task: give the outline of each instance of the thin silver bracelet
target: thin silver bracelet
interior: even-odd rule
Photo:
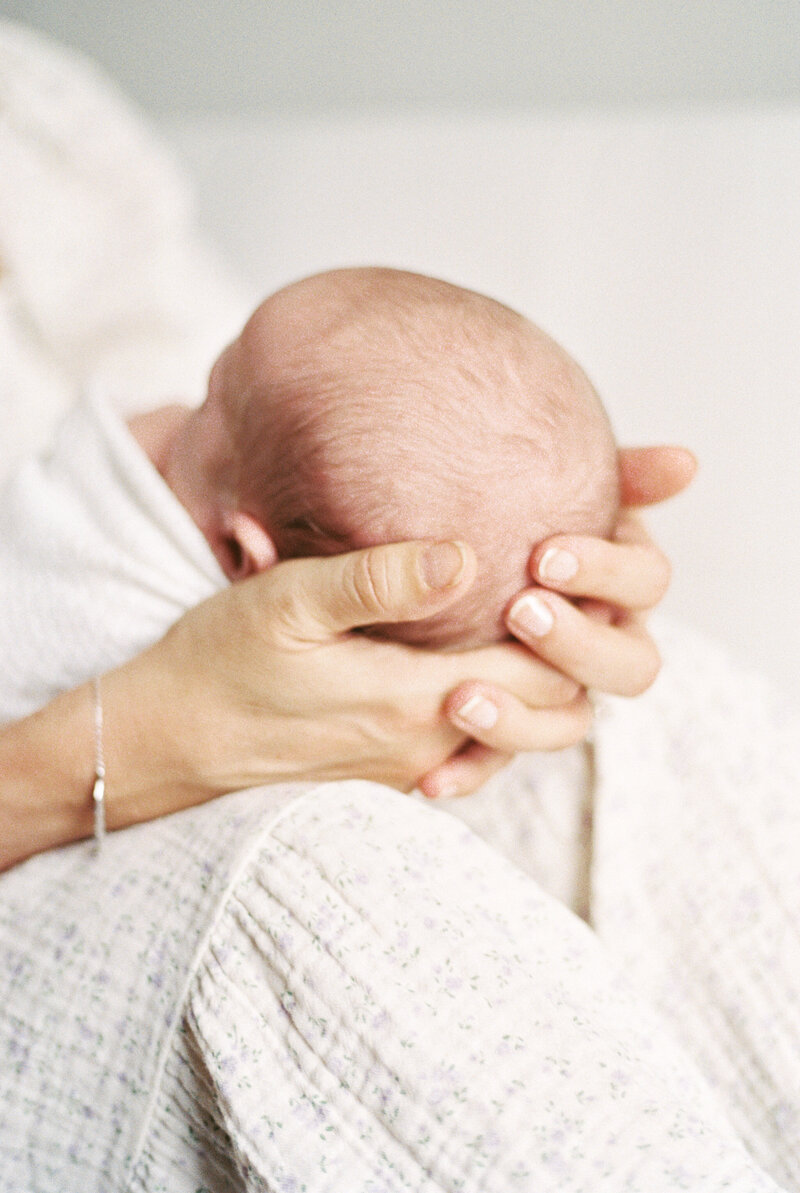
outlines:
[[[105,776],[106,772],[103,737],[103,711],[99,676],[93,679],[94,709],[95,769],[95,778],[92,792],[94,816],[94,844],[95,852],[99,852],[104,839],[106,830],[105,811]]]

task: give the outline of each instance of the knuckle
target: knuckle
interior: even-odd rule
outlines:
[[[391,586],[382,554],[374,550],[369,550],[358,557],[350,578],[353,594],[358,603],[368,612],[377,616],[391,612]]]

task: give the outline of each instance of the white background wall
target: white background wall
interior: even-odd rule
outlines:
[[[27,22],[96,57],[132,96],[154,112],[206,110],[360,108],[379,106],[564,106],[704,102],[721,103],[800,97],[800,3],[796,0],[341,0],[83,0],[0,0],[0,13]]]

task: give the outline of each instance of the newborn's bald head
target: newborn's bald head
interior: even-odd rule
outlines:
[[[588,379],[564,350],[521,315],[488,298],[427,277],[388,269],[335,270],[291,285],[262,304],[211,373],[210,398],[223,412],[233,446],[225,483],[242,509],[257,518],[269,533],[280,559],[326,553],[408,538],[466,539],[478,554],[479,576],[469,596],[436,619],[389,628],[392,636],[415,642],[467,645],[502,637],[504,604],[526,583],[526,564],[533,544],[555,532],[608,535],[616,518],[618,504],[616,450],[605,413]]]

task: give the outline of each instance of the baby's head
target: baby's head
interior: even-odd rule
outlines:
[[[607,417],[586,375],[558,345],[519,314],[490,299],[437,280],[393,269],[337,270],[295,283],[266,300],[212,369],[207,402],[197,417],[217,444],[206,471],[229,556],[225,570],[232,577],[279,559],[336,552],[403,539],[464,539],[478,557],[478,576],[469,594],[451,609],[425,621],[381,628],[381,635],[432,645],[472,645],[504,637],[503,608],[527,580],[527,563],[533,545],[554,533],[610,534],[619,511],[616,449]]]

